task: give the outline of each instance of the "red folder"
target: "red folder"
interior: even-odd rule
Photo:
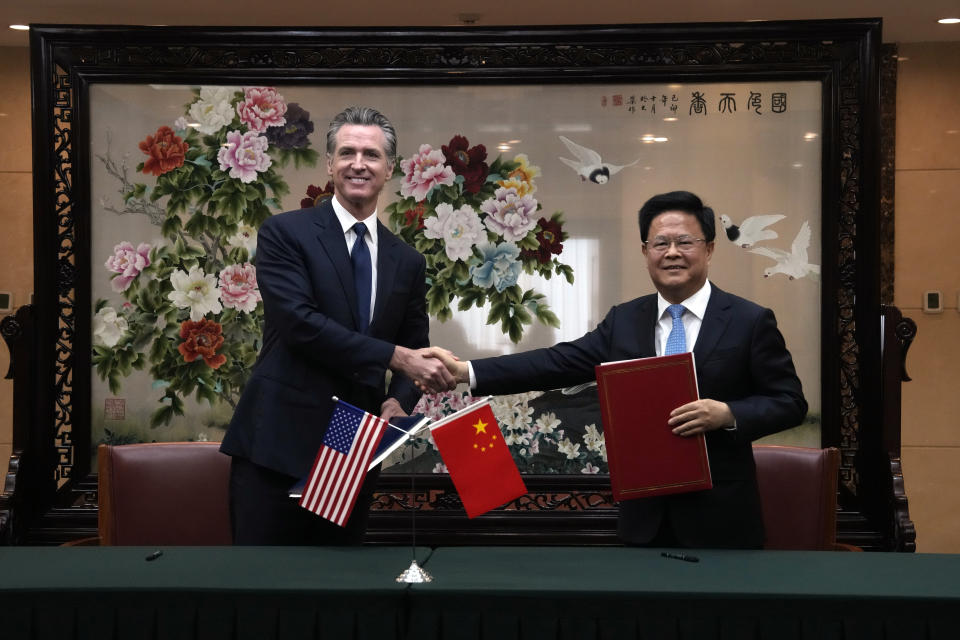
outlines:
[[[596,367],[601,413],[614,499],[618,501],[713,488],[704,435],[686,437],[675,436],[667,423],[671,410],[699,398],[693,354],[688,352],[682,354],[605,363]]]

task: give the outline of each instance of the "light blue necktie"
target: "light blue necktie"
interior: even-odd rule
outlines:
[[[360,322],[360,331],[365,332],[368,326],[370,317],[370,306],[372,271],[370,252],[364,240],[367,229],[364,223],[358,222],[352,228],[357,236],[351,253],[351,261],[353,266],[355,290],[357,301],[357,309]]]
[[[672,318],[672,328],[667,340],[664,355],[671,355],[679,353],[684,353],[686,350],[686,342],[684,326],[682,320],[682,316],[685,311],[685,307],[679,304],[671,304],[667,309]]]

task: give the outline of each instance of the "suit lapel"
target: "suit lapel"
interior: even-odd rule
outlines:
[[[318,228],[317,237],[319,243],[330,260],[344,293],[344,298],[349,306],[355,327],[359,325],[357,314],[357,307],[352,265],[343,232],[330,201],[327,200],[315,209],[314,220]]]
[[[654,294],[646,297],[641,301],[638,320],[636,324],[639,332],[639,343],[640,349],[638,357],[651,357],[656,355],[656,343],[655,332],[658,319],[657,312],[657,296]]]
[[[697,362],[705,362],[712,352],[725,332],[731,319],[731,303],[729,295],[712,284],[712,289],[694,349],[694,354]]]
[[[398,259],[397,244],[398,240],[378,219],[378,247],[376,295],[375,309],[370,322],[371,326],[375,324],[381,316],[386,311],[385,307],[389,298],[388,293],[393,290],[393,284],[397,273]]]

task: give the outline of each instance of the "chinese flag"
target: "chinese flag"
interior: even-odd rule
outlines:
[[[488,401],[481,401],[445,419],[432,428],[433,439],[445,463],[470,519],[525,494],[527,490],[505,442]]]

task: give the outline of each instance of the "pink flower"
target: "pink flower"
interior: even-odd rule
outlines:
[[[252,132],[262,132],[271,127],[286,125],[287,104],[284,99],[274,88],[266,87],[252,87],[245,89],[245,100],[237,104],[237,112],[242,122],[248,126]]]
[[[523,239],[537,224],[537,201],[530,195],[520,196],[515,188],[501,188],[495,190],[495,197],[487,200],[481,204],[481,210],[488,215],[484,221],[487,228],[501,236],[508,242],[516,242]]]
[[[406,197],[413,196],[416,201],[423,201],[430,189],[436,185],[445,185],[449,186],[454,184],[455,174],[452,168],[444,164],[445,158],[441,150],[435,150],[428,144],[422,144],[417,154],[401,163],[404,175],[401,185],[401,196]]]
[[[115,292],[124,292],[145,267],[150,265],[149,255],[150,245],[142,242],[135,251],[131,243],[124,241],[114,247],[114,254],[106,259],[105,266],[109,271],[120,274],[112,278],[111,285]]]
[[[248,313],[253,312],[261,298],[256,279],[256,269],[251,263],[229,265],[219,273],[219,282],[220,296],[223,306],[239,310]]]
[[[218,154],[220,169],[225,171],[229,170],[230,177],[239,179],[244,183],[250,183],[256,179],[258,173],[266,170],[271,166],[272,160],[266,152],[268,144],[267,138],[251,131],[244,133],[237,131],[229,131],[226,136],[226,142]]]

